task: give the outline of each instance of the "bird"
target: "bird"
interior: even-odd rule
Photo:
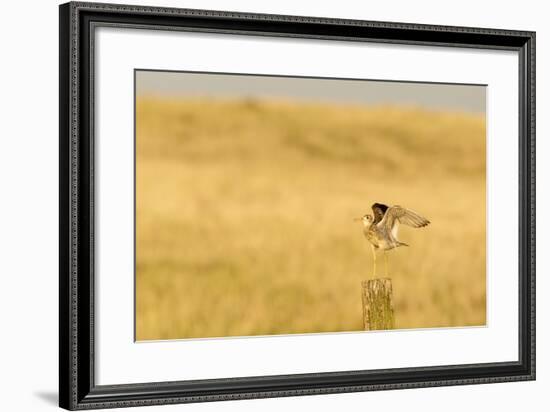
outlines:
[[[385,263],[385,275],[388,276],[388,267],[386,251],[399,247],[409,245],[398,240],[398,229],[400,224],[404,224],[416,228],[426,227],[431,222],[416,212],[398,205],[389,206],[381,203],[375,203],[371,206],[373,211],[373,215],[366,214],[360,218],[354,219],[362,221],[363,225],[363,233],[367,240],[370,242],[373,256],[373,277],[376,277],[376,251],[379,249],[383,250]]]

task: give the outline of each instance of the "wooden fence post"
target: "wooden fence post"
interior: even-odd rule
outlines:
[[[364,330],[385,330],[394,328],[394,314],[392,288],[392,284],[391,279],[387,278],[367,280],[362,282],[362,292],[363,314]]]

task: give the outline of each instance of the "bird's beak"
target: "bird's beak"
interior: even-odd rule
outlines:
[[[363,219],[359,217],[357,218],[352,219],[355,221],[360,221]]]

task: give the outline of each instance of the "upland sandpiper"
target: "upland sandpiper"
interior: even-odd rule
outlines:
[[[376,252],[379,248],[384,252],[385,268],[385,275],[388,276],[388,267],[386,251],[402,246],[409,246],[409,245],[397,239],[399,224],[404,224],[416,228],[425,227],[431,222],[412,210],[399,206],[389,206],[379,203],[372,204],[373,215],[366,214],[361,218],[355,220],[361,220],[363,224],[363,232],[368,241],[370,242],[373,255],[373,277],[376,277]]]

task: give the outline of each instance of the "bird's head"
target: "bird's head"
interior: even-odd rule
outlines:
[[[373,220],[373,216],[368,214],[365,214],[365,215],[359,218],[353,219],[357,221],[362,221],[362,222],[364,226],[368,226],[372,224]]]

